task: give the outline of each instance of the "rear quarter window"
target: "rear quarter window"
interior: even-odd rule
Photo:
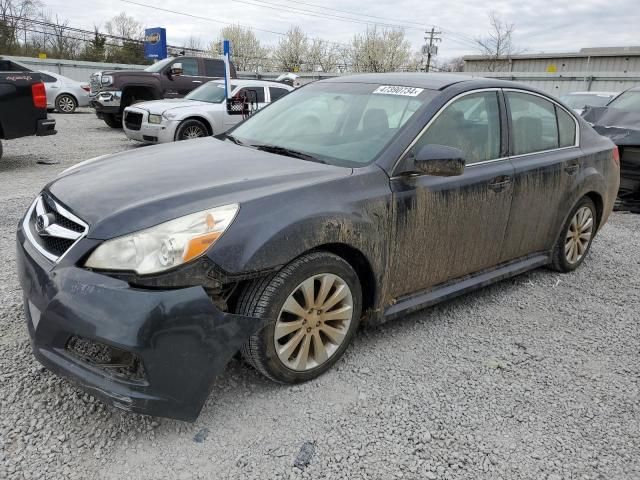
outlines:
[[[558,122],[559,138],[559,143],[560,147],[567,147],[574,146],[576,142],[576,125],[573,117],[561,108],[556,106],[556,110]]]

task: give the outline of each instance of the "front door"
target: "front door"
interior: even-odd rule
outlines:
[[[224,114],[224,127],[225,131],[229,129],[259,109],[266,105],[265,89],[261,86],[244,87],[233,93],[234,105],[234,110],[230,112],[226,108]],[[241,108],[244,103],[244,109]]]
[[[206,81],[199,73],[199,61],[195,58],[179,58],[166,68],[166,72],[170,72],[173,64],[178,63],[182,64],[183,72],[181,75],[172,75],[166,73],[164,81],[165,91],[164,98],[181,98],[202,84]]]
[[[389,289],[386,296],[390,300],[430,288],[443,283],[496,265],[501,259],[503,241],[508,222],[512,197],[513,166],[505,156],[507,142],[503,141],[500,91],[494,89],[463,94],[443,109],[407,153],[415,155],[423,145],[432,144],[452,146],[464,151],[467,166],[463,175],[456,177],[443,177],[424,175],[399,175],[392,178],[394,237],[390,251]]]
[[[527,92],[505,90],[505,97],[509,115],[511,160],[515,168],[513,200],[510,219],[503,250],[503,260],[507,261],[538,252],[549,250],[554,243],[562,222],[569,209],[567,193],[574,191],[570,186],[578,177],[580,166],[578,159],[581,153],[576,141],[576,122],[572,115],[544,97]]]

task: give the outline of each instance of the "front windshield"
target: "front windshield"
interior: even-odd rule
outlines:
[[[383,149],[406,124],[416,111],[436,96],[437,92],[420,88],[385,86],[375,84],[318,82],[306,86],[285,96],[252,116],[232,132],[233,137],[244,144],[276,146],[304,153],[331,164],[347,166],[362,166],[373,162]]]
[[[187,99],[213,103],[222,103],[225,98],[225,87],[223,83],[213,81],[205,84],[197,88],[184,97]],[[231,85],[231,90],[235,89],[235,85]]]
[[[640,91],[628,91],[623,93],[612,101],[608,106],[622,110],[638,113],[640,113]]]
[[[603,106],[607,104],[611,97],[610,95],[594,95],[575,94],[571,95],[566,95],[561,97],[561,100],[568,106],[573,109],[579,109],[588,106],[598,107]]]
[[[144,69],[144,71],[149,72],[157,73],[162,71],[166,66],[174,60],[174,58],[170,57],[153,64]]]

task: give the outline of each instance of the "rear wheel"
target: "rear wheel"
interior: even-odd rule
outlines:
[[[73,96],[66,94],[60,94],[56,99],[55,103],[57,111],[61,113],[68,114],[74,113],[77,107],[77,102]]]
[[[198,120],[194,119],[190,119],[184,121],[179,125],[175,136],[176,140],[188,140],[208,136],[208,132],[207,128],[204,123]]]
[[[256,281],[246,287],[238,301],[238,313],[244,315],[272,319],[264,329],[251,337],[243,349],[243,357],[262,374],[275,381],[286,383],[296,383],[313,379],[326,371],[343,355],[357,328],[361,314],[362,296],[360,282],[353,268],[342,258],[327,252],[316,252],[296,259],[272,277]]]
[[[115,114],[103,114],[103,119],[106,124],[111,128],[116,129],[121,129],[122,127],[122,120],[118,118]]]
[[[597,217],[595,205],[590,198],[585,197],[578,202],[572,211],[564,225],[553,252],[552,264],[552,268],[561,272],[569,272],[575,270],[584,260],[589,251],[596,232],[597,224]]]

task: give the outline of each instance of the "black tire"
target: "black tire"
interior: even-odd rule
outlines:
[[[175,135],[175,139],[179,141],[209,136],[208,130],[206,126],[202,121],[195,119],[187,119],[182,122],[178,127]]]
[[[588,254],[597,229],[597,211],[593,201],[587,197],[583,197],[572,210],[563,226],[552,253],[552,262],[550,266],[552,269],[563,273],[570,272],[578,268],[582,263]],[[565,248],[569,237],[572,223],[577,212],[586,207],[591,211],[592,223],[592,230],[586,247],[580,257],[577,261],[571,262],[568,258]]]
[[[70,114],[74,113],[78,105],[76,99],[72,95],[66,94],[62,94],[56,97],[55,103],[56,111],[63,114]]]
[[[344,353],[357,329],[360,319],[362,307],[362,294],[359,278],[349,263],[340,257],[327,252],[314,252],[298,258],[283,268],[275,275],[254,281],[245,287],[238,299],[236,310],[238,314],[271,320],[267,326],[249,339],[242,349],[243,358],[258,371],[271,380],[282,383],[297,383],[307,381],[319,376],[334,365]],[[335,274],[348,285],[352,296],[352,317],[343,341],[326,361],[312,369],[301,371],[291,370],[280,359],[276,351],[274,336],[276,323],[285,300],[295,291],[302,282],[317,274]]]
[[[116,129],[122,129],[122,120],[118,118],[115,114],[103,114],[102,118],[103,118],[104,122],[111,128]]]

